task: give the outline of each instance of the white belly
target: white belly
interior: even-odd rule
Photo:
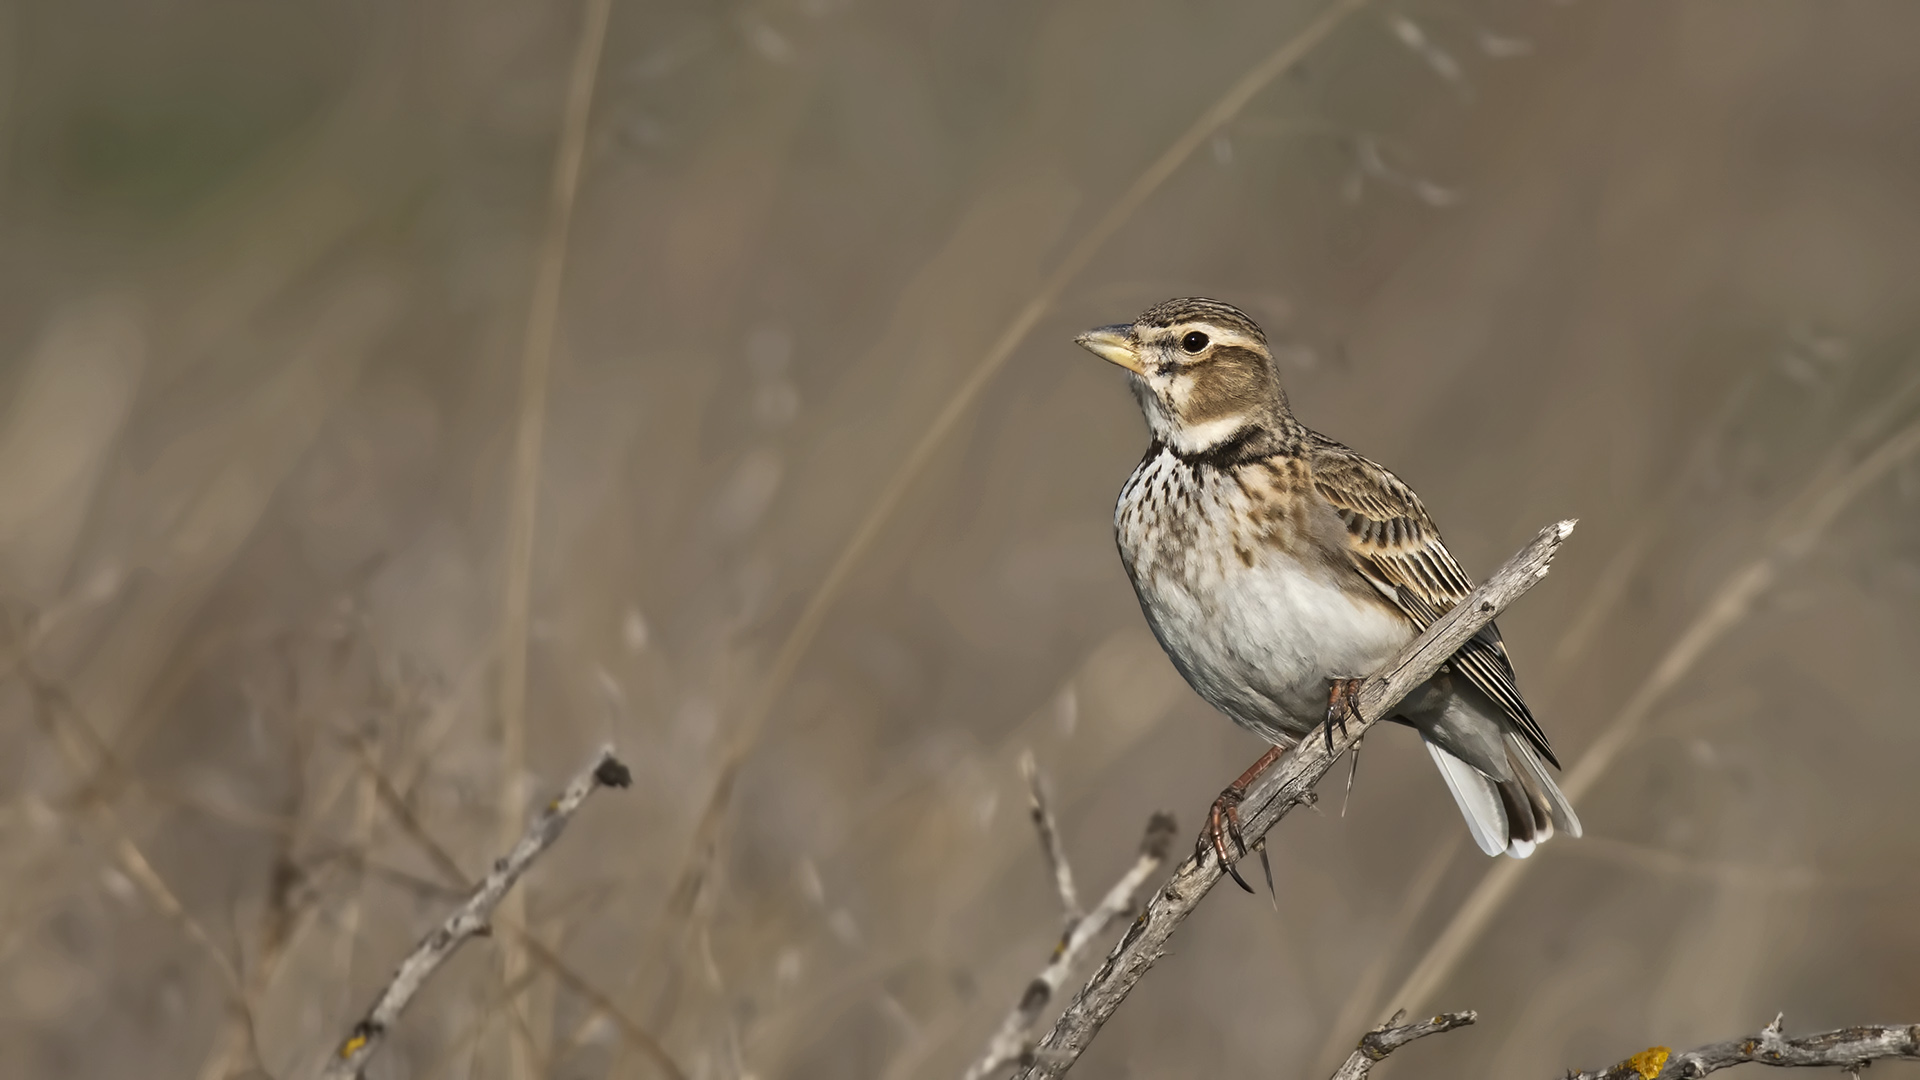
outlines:
[[[1381,604],[1357,598],[1335,581],[1327,567],[1304,565],[1273,545],[1254,545],[1235,533],[1234,522],[1246,520],[1238,488],[1212,483],[1179,499],[1184,470],[1170,465],[1171,475],[1146,477],[1148,484],[1129,482],[1116,516],[1120,546],[1152,630],[1194,690],[1239,723],[1275,741],[1297,737],[1317,727],[1326,717],[1328,678],[1370,675],[1415,635],[1407,622]],[[1161,498],[1159,514],[1129,513],[1129,498],[1151,500]],[[1165,517],[1168,502],[1176,504],[1178,518]],[[1250,552],[1252,565],[1239,553]]]

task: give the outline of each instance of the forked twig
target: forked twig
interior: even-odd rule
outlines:
[[[1242,832],[1249,846],[1258,840],[1294,806],[1312,801],[1314,786],[1338,759],[1409,692],[1424,682],[1470,638],[1545,575],[1557,549],[1573,531],[1573,520],[1547,527],[1476,590],[1362,684],[1356,716],[1328,746],[1318,738],[1302,740],[1281,763],[1253,782],[1243,803]],[[1172,934],[1224,874],[1220,862],[1204,849],[1185,860],[1148,903],[1146,908],[1045,1037],[1022,1076],[1027,1080],[1060,1076],[1067,1071],[1130,992],[1162,954]]]
[[[470,897],[433,931],[426,936],[402,962],[371,1008],[332,1055],[323,1072],[325,1080],[352,1080],[359,1077],[389,1031],[425,983],[468,938],[489,934],[492,912],[536,859],[552,846],[591,793],[601,787],[628,787],[632,773],[605,747],[569,784],[563,794],[542,812],[507,855],[497,860]]]
[[[1365,1080],[1373,1067],[1401,1046],[1429,1035],[1447,1032],[1477,1022],[1477,1013],[1473,1011],[1439,1014],[1427,1020],[1401,1026],[1405,1013],[1402,1009],[1387,1021],[1364,1035],[1352,1053],[1329,1080]]]
[[[980,1080],[997,1070],[1029,1060],[1034,1048],[1033,1033],[1046,1006],[1053,1001],[1088,947],[1113,923],[1133,910],[1136,893],[1164,862],[1178,828],[1173,816],[1158,812],[1149,819],[1135,864],[1116,882],[1093,910],[1079,917],[1070,916],[1068,927],[1045,968],[1030,982],[989,1043],[986,1052],[967,1069],[964,1080]],[[1049,825],[1040,827],[1050,863],[1057,857],[1064,867],[1064,854],[1052,850],[1057,844],[1057,832],[1049,832],[1052,817],[1045,815]],[[1029,754],[1021,762],[1035,791],[1040,790]],[[1036,805],[1035,818],[1037,825],[1043,816],[1044,801]]]

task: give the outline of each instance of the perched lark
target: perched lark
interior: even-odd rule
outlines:
[[[1176,667],[1198,693],[1233,720],[1275,745],[1216,801],[1206,837],[1229,869],[1228,837],[1237,838],[1237,804],[1252,780],[1298,740],[1345,714],[1358,683],[1473,590],[1415,493],[1385,468],[1299,423],[1291,412],[1264,334],[1247,315],[1226,303],[1196,298],[1165,301],[1129,324],[1098,328],[1076,342],[1129,372],[1153,441],[1121,492],[1114,516],[1119,550],[1149,624]],[[1400,703],[1393,718],[1418,730],[1482,851],[1524,858],[1557,830],[1579,836],[1579,820],[1541,762],[1559,763],[1522,697],[1498,630],[1490,623],[1430,680]]]

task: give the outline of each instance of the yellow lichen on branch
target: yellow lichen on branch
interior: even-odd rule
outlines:
[[[1672,1050],[1664,1046],[1655,1046],[1636,1054],[1629,1058],[1614,1070],[1630,1069],[1637,1073],[1643,1080],[1655,1080],[1672,1055]]]

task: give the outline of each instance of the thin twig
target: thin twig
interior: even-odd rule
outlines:
[[[1808,1067],[1837,1068],[1854,1073],[1876,1059],[1920,1060],[1920,1025],[1894,1026],[1869,1025],[1844,1028],[1793,1039],[1784,1037],[1782,1030],[1783,1015],[1779,1015],[1757,1035],[1716,1043],[1676,1054],[1665,1046],[1655,1046],[1598,1072],[1570,1071],[1565,1080],[1696,1080],[1713,1072],[1742,1064],[1757,1063],[1780,1067]]]
[[[1045,968],[1030,982],[993,1037],[984,1055],[968,1068],[964,1080],[979,1080],[1002,1068],[1029,1060],[1033,1052],[1033,1032],[1045,1007],[1052,1002],[1088,947],[1114,922],[1133,910],[1136,893],[1164,862],[1178,826],[1171,814],[1155,813],[1148,822],[1136,862],[1108,892],[1091,912],[1071,923]]]
[[[671,1080],[685,1080],[685,1074],[657,1038],[613,1005],[612,1001],[537,937],[501,912],[496,912],[494,923],[511,931],[511,940],[525,949],[531,958],[563,984],[591,1003],[620,1029],[628,1043],[648,1055]],[[361,751],[361,764],[375,784],[381,801],[405,834],[428,856],[447,885],[440,885],[403,874],[404,883],[426,894],[449,892],[456,898],[466,897],[474,888],[445,847],[413,813],[360,741],[344,740]],[[394,877],[394,872],[362,858],[367,868]],[[501,1007],[517,1017],[512,1005],[516,994],[503,997]],[[525,986],[532,980],[517,978],[506,985]]]
[[[1292,68],[1369,0],[1334,0],[1313,19],[1240,77],[1134,179],[1133,183],[1053,269],[927,425],[853,531],[782,642],[766,674],[730,738],[669,901],[668,915],[683,918],[690,912],[718,852],[725,813],[742,766],[755,747],[768,718],[839,596],[912,486],[993,378],[1072,282],[1091,263],[1105,245],[1188,158],[1243,109],[1254,96]]]
[[[356,1079],[383,1042],[385,1036],[427,980],[468,938],[488,934],[491,914],[533,862],[554,843],[591,793],[602,786],[625,787],[631,785],[631,772],[605,747],[530,826],[508,854],[497,861],[471,896],[405,958],[364,1018],[358,1022],[324,1069],[325,1080]]]
[[[1470,638],[1545,575],[1557,549],[1572,532],[1573,520],[1547,527],[1476,590],[1363,683],[1358,695],[1358,714],[1333,740],[1303,739],[1280,764],[1255,781],[1242,804],[1242,832],[1248,845],[1257,841],[1294,806],[1313,802],[1313,788],[1335,761],[1409,692],[1423,683]],[[1031,1065],[1020,1075],[1027,1080],[1056,1077],[1065,1073],[1163,952],[1172,934],[1224,874],[1219,861],[1204,847],[1180,865],[1042,1041]]]
[[[1478,1015],[1473,1011],[1440,1014],[1428,1020],[1406,1025],[1399,1024],[1406,1014],[1403,1009],[1380,1026],[1368,1032],[1343,1064],[1335,1072],[1329,1080],[1365,1080],[1374,1065],[1405,1044],[1433,1034],[1448,1032],[1475,1023]]]
[[[1044,777],[1031,750],[1025,750],[1019,760],[1019,769],[1028,786],[1030,815],[1039,838],[1043,856],[1054,882],[1061,901],[1066,925],[1070,932],[1082,917],[1072,873],[1049,801]]]

